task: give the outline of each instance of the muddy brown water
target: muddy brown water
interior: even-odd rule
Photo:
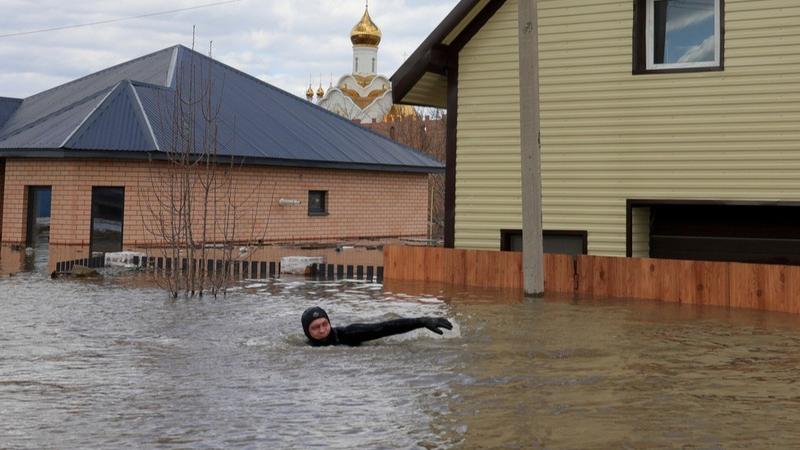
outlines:
[[[786,315],[641,302],[593,301],[556,298],[526,301],[509,293],[443,290],[433,286],[308,281],[296,278],[243,282],[225,299],[168,300],[160,290],[118,275],[93,282],[51,280],[45,274],[26,273],[0,279],[0,449],[225,448],[794,448],[800,443],[800,392],[796,383],[800,359],[800,318]],[[335,324],[420,315],[445,315],[457,328],[442,338],[424,331],[391,338],[358,348],[310,348],[304,344],[298,316],[305,307],[318,304],[328,309]]]

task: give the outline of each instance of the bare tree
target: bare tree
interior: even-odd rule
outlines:
[[[244,180],[244,159],[221,155],[222,148],[232,148],[236,142],[222,142],[221,126],[231,127],[230,136],[236,136],[236,123],[225,123],[220,111],[224,94],[224,79],[218,81],[212,76],[213,64],[210,58],[201,65],[191,51],[187,66],[177,72],[183,79],[176,80],[174,92],[164,95],[160,103],[162,135],[169,136],[169,142],[162,143],[162,158],[158,160],[149,159],[149,184],[138,196],[146,230],[157,244],[157,251],[165,262],[162,272],[156,271],[156,281],[174,297],[181,295],[225,295],[234,273],[234,266],[252,255],[251,248],[265,240],[276,185],[272,183],[272,194],[265,208],[261,201],[263,177],[256,177],[255,189],[236,189]],[[257,225],[265,213],[266,221],[262,228]],[[249,229],[241,229],[243,221],[250,224]],[[237,247],[245,249],[242,253]]]

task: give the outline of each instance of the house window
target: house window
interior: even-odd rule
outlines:
[[[125,195],[123,187],[92,187],[90,252],[119,252],[123,250],[124,210]]]
[[[313,216],[328,215],[327,208],[327,191],[309,191],[308,211],[308,215]]]
[[[588,253],[588,232],[581,230],[577,231],[569,230],[543,230],[543,247],[544,253],[567,254],[575,256],[580,255],[584,255]],[[501,251],[514,251],[521,252],[523,243],[521,230],[501,230]]]
[[[723,65],[723,22],[724,0],[636,0],[634,44],[634,73],[669,71],[721,70]]]

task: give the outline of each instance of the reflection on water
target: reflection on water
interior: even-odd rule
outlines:
[[[0,279],[0,393],[3,415],[0,448],[600,448],[726,447],[791,448],[799,441],[800,399],[794,387],[800,355],[800,320],[794,316],[642,302],[592,302],[569,299],[525,300],[490,291],[462,291],[421,286],[315,282],[292,278],[241,282],[223,301],[211,299],[168,301],[162,291],[119,280],[83,282],[52,280],[35,273]],[[442,338],[423,330],[357,348],[313,348],[305,346],[299,324],[299,312],[315,303],[327,308],[335,325],[418,315],[444,315],[454,322],[456,329]]]

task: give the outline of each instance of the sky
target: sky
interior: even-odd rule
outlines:
[[[206,54],[212,40],[214,58],[299,96],[304,96],[312,73],[316,87],[322,74],[323,85],[327,88],[332,74],[334,82],[352,69],[352,45],[349,40],[350,31],[364,12],[364,0],[242,0],[216,6],[86,27],[0,38],[0,96],[23,98],[113,65],[177,44],[192,46],[192,25],[196,26],[195,47]],[[118,0],[113,2],[96,0],[0,0],[0,35],[111,20],[209,4],[219,0]],[[371,0],[369,8],[373,20],[382,29],[383,39],[379,51],[378,72],[390,76],[455,5],[458,0]]]

